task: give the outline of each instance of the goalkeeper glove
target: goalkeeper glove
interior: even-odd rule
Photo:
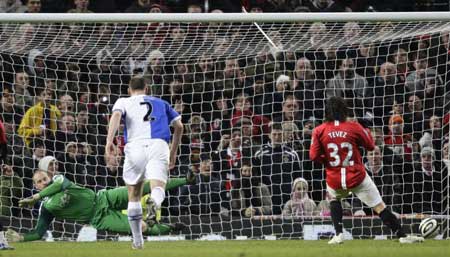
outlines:
[[[196,176],[194,172],[191,171],[193,170],[188,170],[188,172],[186,174],[186,183],[189,185],[195,185],[196,183]]]
[[[23,235],[11,229],[8,229],[5,234],[6,238],[8,242],[20,242],[24,240]]]
[[[39,194],[34,194],[33,196],[23,199],[19,201],[19,207],[30,207],[34,206],[35,203],[40,200],[40,198]]]

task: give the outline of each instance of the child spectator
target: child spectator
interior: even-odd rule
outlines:
[[[285,204],[282,212],[285,217],[290,215],[298,217],[305,216],[310,216],[317,215],[319,212],[315,203],[312,199],[310,199],[308,194],[309,190],[307,181],[302,178],[296,178],[293,183],[292,190],[291,199]]]

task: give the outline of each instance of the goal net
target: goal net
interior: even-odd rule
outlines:
[[[187,226],[181,233],[188,238],[235,238],[239,236],[258,238],[268,236],[313,239],[333,233],[323,167],[308,159],[312,129],[324,121],[324,102],[328,96],[343,96],[351,108],[353,118],[371,130],[377,146],[374,152],[362,152],[367,171],[376,184],[387,206],[401,217],[408,230],[417,233],[417,225],[423,217],[432,216],[440,221],[442,233],[448,238],[449,196],[449,146],[450,92],[448,70],[450,62],[449,22],[440,21],[364,21],[365,13],[359,21],[332,21],[329,16],[321,15],[305,20],[303,14],[291,14],[282,22],[278,16],[242,14],[233,16],[219,15],[208,21],[200,14],[197,21],[176,15],[138,20],[91,15],[67,16],[71,20],[24,22],[32,16],[20,16],[25,20],[3,21],[0,30],[1,117],[8,137],[8,157],[1,172],[1,215],[8,225],[22,232],[31,231],[39,215],[38,205],[31,209],[18,207],[18,200],[38,192],[31,177],[37,169],[53,169],[53,157],[59,165],[55,169],[73,182],[96,191],[123,186],[124,129],[115,138],[117,158],[104,159],[104,149],[111,107],[118,98],[126,95],[130,78],[139,74],[146,79],[149,93],[167,101],[181,114],[185,129],[175,168],[169,172],[171,178],[183,177],[191,170],[196,176],[196,183],[170,190],[164,203],[163,223],[184,222]],[[392,236],[372,211],[351,195],[344,200],[344,228],[354,237]],[[49,229],[55,238],[75,240],[82,224],[58,218]]]

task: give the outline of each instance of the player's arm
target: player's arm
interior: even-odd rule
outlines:
[[[115,154],[114,153],[114,137],[120,125],[122,114],[123,113],[119,110],[115,110],[110,118],[108,132],[106,146],[105,153],[107,156]]]
[[[173,169],[175,166],[178,147],[180,145],[184,127],[182,122],[181,119],[181,115],[172,108],[169,103],[165,102],[165,109],[167,117],[168,117],[169,125],[172,125],[174,129],[171,146],[170,153],[169,165],[169,169]]]
[[[22,242],[33,241],[38,240],[42,238],[49,227],[54,217],[44,206],[41,206],[41,207],[38,219],[37,224],[34,230],[30,232],[25,234],[21,234],[13,230],[9,229],[6,233],[7,240],[10,242]]]
[[[373,151],[375,149],[375,145],[374,141],[372,137],[369,129],[364,127],[358,123],[355,124],[357,124],[359,128],[357,131],[360,131],[360,137],[359,135],[360,140],[360,144],[367,150],[369,151]]]
[[[28,241],[32,241],[41,239],[49,227],[54,217],[44,206],[42,206],[40,212],[40,213],[36,227],[32,232],[27,233],[23,235],[23,240],[24,242]]]
[[[176,158],[178,147],[181,141],[181,139],[183,132],[184,129],[183,124],[181,121],[181,119],[176,119],[178,120],[174,120],[172,124],[174,128],[174,130],[171,147],[170,152],[170,159],[169,168],[171,169],[175,167]]]
[[[310,148],[309,155],[311,160],[315,162],[322,163],[324,162],[325,156],[320,143],[318,135],[317,136],[318,130],[316,129],[314,129],[312,135],[311,143]]]

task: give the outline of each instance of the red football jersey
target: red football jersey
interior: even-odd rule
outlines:
[[[375,147],[375,145],[369,130],[364,128],[357,122],[336,122],[326,122],[314,129],[312,136],[312,140],[310,150],[310,159],[314,161],[324,163],[326,170],[326,181],[329,186],[334,189],[348,189],[358,186],[364,180],[366,173],[358,147],[362,146],[371,152]]]

